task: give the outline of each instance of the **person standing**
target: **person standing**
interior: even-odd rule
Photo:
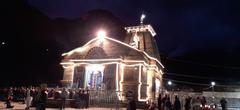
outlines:
[[[61,110],[65,109],[66,101],[66,100],[68,96],[68,92],[64,87],[61,93],[61,105],[60,110]]]
[[[170,100],[170,99],[169,95],[166,100],[165,104],[166,108],[165,106],[166,110],[171,110],[172,108],[172,104]]]
[[[155,105],[153,101],[151,101],[151,103],[148,109],[146,110],[155,110]]]
[[[207,102],[205,97],[203,96],[201,100],[201,103],[203,107],[205,106]]]
[[[13,100],[13,89],[11,88],[9,88],[7,95],[7,99],[5,103],[6,104],[6,108],[12,108],[15,107],[11,105],[11,101]]]
[[[163,99],[162,97],[162,110],[163,110],[167,109],[164,107],[166,107],[166,103],[168,95],[167,97],[166,93]]]
[[[27,88],[25,101],[26,107],[25,109],[28,110],[30,108],[32,100],[33,99],[31,95],[31,90],[28,88]]]
[[[185,100],[185,106],[184,104],[185,110],[190,110],[191,106],[190,107],[191,101],[191,97],[189,95]]]
[[[46,110],[47,98],[47,93],[46,88],[42,88],[39,99],[38,103],[39,101],[39,110]]]
[[[174,106],[174,110],[181,110],[181,104],[179,99],[178,96],[175,96]]]
[[[223,96],[221,100],[220,101],[220,105],[221,103],[222,110],[226,110],[227,101],[226,100]]]
[[[159,94],[158,101],[158,110],[161,110],[161,106],[162,102],[161,94]]]
[[[127,110],[136,110],[136,103],[134,99],[130,99],[130,102],[129,100]]]

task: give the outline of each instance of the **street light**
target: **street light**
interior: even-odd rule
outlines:
[[[215,99],[214,94],[214,87],[216,83],[213,81],[211,83],[212,90],[212,94],[213,102],[214,104],[214,97]]]
[[[170,81],[168,81],[168,85],[171,86],[172,84],[172,82]]]
[[[173,96],[172,98],[173,94],[173,91],[171,85],[172,87],[172,81],[168,81],[168,83],[171,93],[170,91],[171,95],[170,93],[170,98],[172,101]]]
[[[211,83],[212,86],[215,86],[215,82],[213,80]]]

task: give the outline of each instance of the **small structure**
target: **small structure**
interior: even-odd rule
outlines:
[[[138,26],[125,27],[127,34],[124,41],[121,41],[111,38],[111,36],[106,36],[102,31],[99,36],[91,40],[81,47],[75,49],[69,52],[61,54],[64,58],[61,63],[61,64],[64,69],[64,74],[62,82],[65,86],[68,86],[74,88],[80,88],[94,90],[105,90],[107,91],[112,90],[116,91],[116,94],[119,100],[126,100],[126,95],[127,91],[131,91],[134,93],[133,96],[137,101],[146,101],[150,99],[154,99],[162,89],[162,76],[164,67],[161,63],[159,54],[156,43],[154,37],[156,34],[154,30],[151,25],[144,25],[142,24]]]

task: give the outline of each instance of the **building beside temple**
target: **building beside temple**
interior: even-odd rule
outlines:
[[[64,74],[62,82],[65,86],[76,88],[80,88],[94,90],[103,90],[105,91],[112,90],[116,91],[116,94],[119,100],[126,100],[126,91],[130,91],[134,92],[133,97],[139,101],[145,101],[149,99],[154,99],[163,88],[162,83],[163,66],[160,61],[160,57],[156,43],[154,37],[156,34],[154,30],[151,25],[146,25],[142,24],[138,26],[125,27],[127,35],[124,41],[120,41],[112,38],[103,34],[91,40],[84,45],[66,53],[63,53],[64,58],[61,63],[61,64],[64,69]]]

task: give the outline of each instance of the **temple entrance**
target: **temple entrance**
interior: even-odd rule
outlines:
[[[85,87],[86,87],[91,90],[100,90],[104,89],[103,79],[104,73],[104,66],[99,64],[94,64],[86,66],[86,70],[85,75],[86,73],[85,80]]]

